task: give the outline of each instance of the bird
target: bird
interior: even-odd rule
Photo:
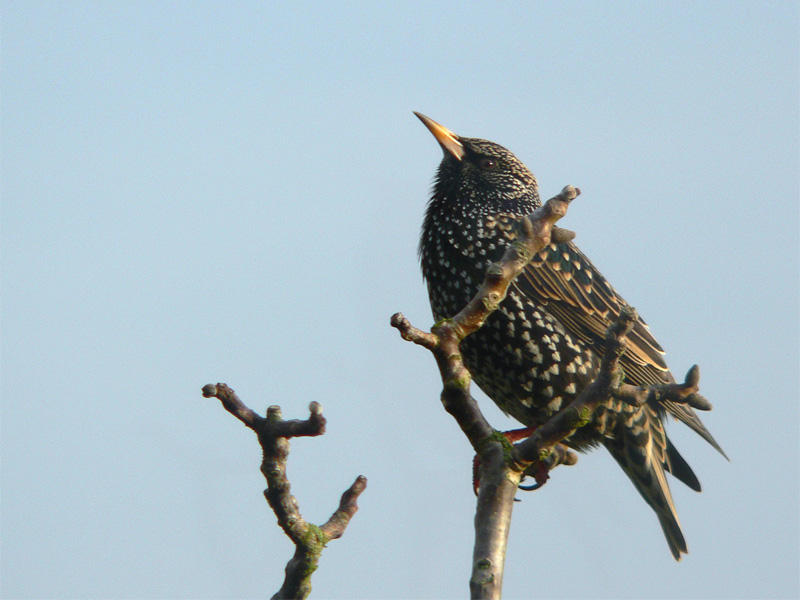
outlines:
[[[463,360],[474,381],[501,410],[527,427],[536,428],[567,406],[598,373],[606,329],[628,304],[572,241],[549,244],[535,256],[510,286],[506,296],[480,329],[463,339],[460,348]],[[455,316],[477,292],[490,265],[500,259],[515,235],[514,221],[541,206],[536,176],[513,154],[501,145],[483,139],[462,137],[424,115],[414,112],[441,146],[444,155],[437,172],[421,229],[418,254],[435,321]],[[635,407],[613,397],[599,407],[589,422],[563,441],[568,447],[583,452],[604,445],[657,516],[673,557],[678,561],[688,550],[665,474],[669,473],[695,491],[702,490],[697,476],[666,435],[664,424],[668,414],[690,427],[725,457],[725,453],[690,406],[666,401]],[[643,386],[675,382],[664,360],[664,352],[643,320],[637,316],[621,361],[626,383]]]

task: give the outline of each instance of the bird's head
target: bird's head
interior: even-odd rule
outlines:
[[[539,207],[539,201],[536,178],[526,166],[508,150],[498,144],[482,139],[461,137],[422,114],[415,112],[416,116],[424,123],[442,147],[444,154],[435,183],[434,196],[454,202],[479,204],[482,209],[490,212],[499,211],[517,212],[521,209],[529,210],[529,204]]]

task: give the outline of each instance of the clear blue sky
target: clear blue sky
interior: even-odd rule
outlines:
[[[256,598],[276,592],[292,550],[263,499],[259,447],[250,431],[199,392],[204,383],[226,381],[257,411],[280,403],[287,418],[305,418],[310,400],[321,401],[330,424],[324,438],[293,441],[289,472],[304,517],[323,522],[358,473],[370,478],[359,512],[342,540],[331,543],[313,580],[317,598],[453,598],[466,596],[472,544],[471,450],[438,401],[438,374],[428,353],[402,341],[387,323],[400,310],[419,326],[431,323],[416,256],[417,235],[441,150],[410,111],[419,110],[464,135],[493,139],[511,149],[537,174],[544,198],[573,183],[583,190],[563,225],[578,232],[577,243],[651,325],[678,377],[695,362],[702,367],[702,390],[716,408],[703,418],[732,459],[729,464],[689,431],[673,424],[669,433],[704,483],[702,495],[672,483],[690,554],[678,565],[671,558],[656,519],[606,452],[585,455],[515,507],[505,584],[506,598],[786,598],[798,596],[798,454],[798,99],[798,3],[776,2],[530,2],[388,3],[2,2],[2,596],[9,598]],[[481,396],[486,411],[498,428],[512,426]]]

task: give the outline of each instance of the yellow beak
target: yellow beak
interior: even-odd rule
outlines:
[[[464,148],[458,138],[458,136],[443,126],[422,114],[414,111],[414,113],[430,131],[442,147],[444,151],[450,154],[458,160],[462,159],[465,153]]]

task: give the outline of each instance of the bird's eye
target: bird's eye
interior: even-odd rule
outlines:
[[[493,170],[496,168],[498,163],[495,159],[487,157],[482,157],[479,161],[479,165],[481,169],[486,170]]]

